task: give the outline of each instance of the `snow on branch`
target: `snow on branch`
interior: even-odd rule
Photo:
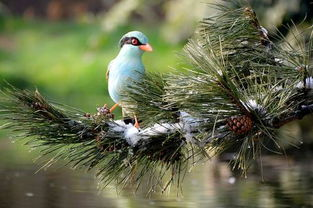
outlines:
[[[165,123],[155,124],[151,127],[149,127],[142,129],[138,129],[131,123],[126,124],[123,120],[117,120],[111,123],[110,124],[110,131],[113,131],[119,134],[122,134],[127,143],[132,146],[136,146],[138,142],[142,140],[146,140],[154,136],[169,134],[176,132],[180,132],[185,139],[187,143],[195,143],[194,137],[196,132],[198,132],[199,128],[200,120],[193,117],[189,114],[185,112],[180,112],[180,123]]]

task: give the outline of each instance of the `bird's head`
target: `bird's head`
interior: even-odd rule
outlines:
[[[148,38],[141,32],[137,31],[132,31],[130,32],[129,32],[122,37],[119,43],[121,49],[120,53],[126,54],[129,55],[137,55],[139,56],[143,54],[143,52],[147,51],[150,52],[153,50],[151,46],[150,46],[148,42]]]

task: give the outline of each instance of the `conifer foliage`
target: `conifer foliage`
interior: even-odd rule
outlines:
[[[236,6],[224,2],[213,6],[219,11],[215,16],[203,19],[194,35],[185,46],[183,58],[189,66],[186,71],[168,75],[149,73],[143,76],[143,81],[131,84],[125,93],[128,97],[123,102],[124,107],[138,116],[142,121],[140,130],[136,129],[133,125],[122,120],[115,121],[105,105],[94,115],[46,101],[38,91],[32,92],[9,87],[3,90],[4,99],[0,100],[0,118],[9,122],[3,127],[21,133],[17,138],[29,138],[27,144],[40,149],[43,156],[53,157],[54,161],[61,159],[67,160],[72,167],[79,168],[95,169],[103,187],[112,183],[123,186],[133,182],[139,187],[144,177],[148,176],[151,190],[164,190],[174,183],[179,186],[187,169],[198,161],[217,155],[231,148],[236,154],[233,165],[246,173],[252,160],[258,160],[263,151],[282,151],[278,137],[279,128],[293,120],[300,119],[313,112],[313,97],[312,36],[307,42],[299,36],[294,37],[298,44],[294,47],[283,39],[280,43],[273,43],[269,37],[266,29],[261,26],[253,10],[247,5],[236,1]],[[273,149],[267,144],[273,144],[277,148]]]

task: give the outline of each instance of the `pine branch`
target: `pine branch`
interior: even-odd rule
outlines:
[[[140,82],[136,81],[131,81],[127,89],[124,93],[126,98],[122,101],[125,108],[133,114],[137,115],[141,115],[140,119],[143,123],[140,125],[146,126],[153,125],[158,121],[157,123],[165,123],[167,122],[174,123],[178,121],[179,113],[177,106],[169,106],[167,102],[163,98],[165,94],[165,89],[167,86],[166,78],[163,75],[155,73],[148,73],[144,74],[141,74],[142,79]]]
[[[285,116],[281,118],[274,118],[269,125],[274,128],[280,128],[285,125],[293,121],[297,120],[301,120],[306,116],[312,114],[313,114],[313,104],[309,104],[311,105],[306,105],[300,106],[300,109],[293,112],[288,115]]]
[[[91,114],[48,102],[39,93],[16,89],[13,87],[3,90],[4,99],[0,101],[0,118],[8,122],[5,128],[24,133],[20,137],[29,137],[28,144],[42,149],[41,155],[54,155],[54,160],[65,159],[75,168],[95,169],[103,187],[113,182],[123,187],[130,183],[140,186],[143,177],[149,176],[151,191],[159,187],[163,190],[174,182],[179,185],[187,168],[199,160],[220,154],[230,148],[237,154],[233,162],[233,168],[239,168],[245,173],[253,160],[258,159],[263,151],[275,151],[281,149],[278,137],[279,128],[290,122],[311,114],[313,109],[313,91],[312,42],[300,44],[301,48],[297,49],[284,40],[283,45],[291,46],[286,49],[280,44],[275,44],[270,41],[266,31],[260,24],[253,10],[245,4],[235,8],[222,4],[218,4],[214,6],[220,11],[216,16],[204,19],[199,29],[184,48],[184,58],[190,68],[185,72],[165,76],[157,74],[147,73],[140,82],[132,81],[127,91],[123,92],[127,98],[123,102],[123,107],[132,113],[136,114],[142,122],[140,131],[131,124],[126,124],[123,120],[115,121],[106,106],[97,109],[97,113]],[[272,143],[277,148],[268,147],[266,143]]]
[[[132,182],[139,185],[142,177],[148,175],[154,183],[150,184],[153,189],[157,187],[162,187],[162,182],[165,177],[169,177],[171,181],[176,181],[180,184],[181,173],[185,170],[191,158],[196,156],[200,151],[188,149],[188,144],[194,141],[188,141],[188,136],[192,131],[196,131],[196,124],[187,121],[188,115],[181,115],[181,121],[177,123],[156,124],[139,132],[132,124],[127,124],[122,121],[113,121],[109,109],[105,107],[99,108],[97,113],[93,115],[63,106],[52,104],[48,102],[42,97],[38,91],[33,93],[25,90],[20,90],[12,87],[5,89],[2,93],[5,99],[0,101],[0,118],[9,123],[3,127],[14,131],[24,133],[19,137],[31,139],[26,143],[35,148],[40,148],[42,156],[53,155],[54,162],[61,159],[68,161],[68,164],[75,168],[80,168],[84,167],[89,170],[96,169],[98,177],[102,181],[101,186],[105,186],[111,183],[123,186]]]

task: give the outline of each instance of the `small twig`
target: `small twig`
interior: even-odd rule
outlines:
[[[311,105],[302,105],[299,110],[294,111],[292,114],[288,115],[283,118],[277,118],[277,117],[272,119],[270,123],[270,126],[277,129],[295,120],[302,120],[305,116],[313,113],[313,104],[309,104]]]

